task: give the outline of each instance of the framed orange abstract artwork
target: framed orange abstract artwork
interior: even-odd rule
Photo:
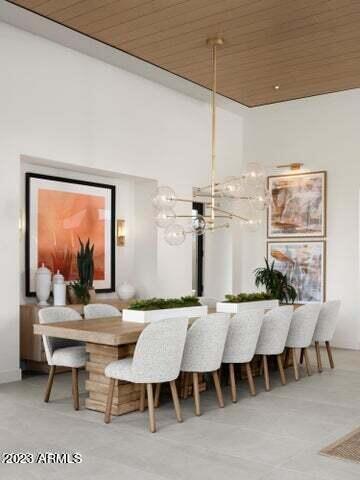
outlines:
[[[42,263],[54,273],[58,270],[64,275],[65,281],[72,281],[78,278],[76,259],[76,255],[79,248],[79,240],[85,243],[89,238],[94,247],[94,286],[97,292],[109,292],[115,290],[115,186],[31,173],[26,173],[26,249],[25,253],[26,265],[26,295],[31,296],[35,294],[35,272]]]

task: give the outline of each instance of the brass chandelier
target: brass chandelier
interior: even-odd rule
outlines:
[[[169,245],[179,245],[184,242],[187,234],[203,235],[207,231],[213,231],[217,229],[230,227],[232,219],[255,228],[262,222],[261,213],[267,208],[269,201],[269,196],[266,186],[265,173],[259,164],[249,163],[247,169],[238,177],[230,177],[219,183],[216,178],[216,120],[217,74],[217,48],[224,44],[224,39],[220,37],[208,38],[206,42],[211,49],[212,77],[211,108],[211,165],[210,184],[204,187],[193,188],[193,199],[186,199],[177,197],[173,189],[167,186],[160,186],[153,200],[153,204],[155,208],[155,222],[158,227],[164,230],[164,238]],[[177,202],[202,203],[204,208],[204,214],[184,215],[177,215],[174,209]],[[185,226],[181,223],[181,219],[187,219]]]

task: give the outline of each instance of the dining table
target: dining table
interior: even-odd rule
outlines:
[[[127,321],[123,321],[121,317],[109,317],[66,321],[47,324],[34,324],[34,334],[84,342],[88,356],[85,368],[87,375],[85,386],[87,396],[85,402],[85,408],[101,412],[105,412],[110,379],[105,376],[104,370],[109,363],[133,355],[137,340],[147,324]],[[117,380],[115,384],[112,408],[112,415],[121,415],[138,410],[140,406],[140,384],[135,384],[124,381]],[[180,396],[185,397],[192,394],[192,381],[180,374],[178,382],[178,387],[180,391]],[[199,387],[200,392],[206,389],[206,383],[201,379]]]

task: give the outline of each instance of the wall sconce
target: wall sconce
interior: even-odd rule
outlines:
[[[297,171],[301,170],[304,164],[302,163],[296,162],[285,165],[277,165],[277,168],[290,168],[291,171]]]
[[[121,219],[118,219],[117,222],[116,234],[117,240],[117,246],[124,246],[125,244],[125,220]]]
[[[311,172],[308,168],[304,168],[304,164],[299,162],[295,162],[285,165],[277,165],[276,168],[281,169],[288,169],[283,174],[287,175]]]
[[[21,209],[20,208],[19,219],[19,238],[21,239],[24,237],[26,229],[26,225],[25,214],[23,210]]]

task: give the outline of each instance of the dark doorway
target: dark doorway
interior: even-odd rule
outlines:
[[[197,296],[202,296],[204,288],[203,281],[203,273],[204,267],[203,263],[204,255],[204,235],[199,236],[195,235],[193,237],[193,289],[196,293]],[[192,215],[195,216],[198,214],[200,215],[204,215],[204,207],[203,203],[193,202],[192,209]]]

